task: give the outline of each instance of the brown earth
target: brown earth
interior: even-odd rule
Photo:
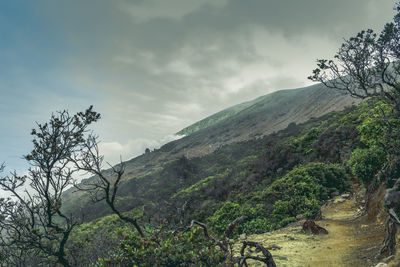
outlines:
[[[384,216],[375,216],[372,220],[366,215],[362,216],[362,207],[360,194],[356,194],[348,199],[339,196],[331,201],[322,208],[322,219],[315,222],[319,225],[327,229],[329,233],[328,235],[313,235],[302,233],[302,224],[304,220],[292,224],[287,227],[280,230],[264,234],[247,236],[247,240],[262,243],[272,254],[277,266],[297,267],[320,267],[339,266],[343,267],[368,266],[374,266],[381,260],[377,256],[380,250],[381,244],[384,237]],[[249,261],[249,266],[264,266],[262,263]],[[376,205],[380,204],[381,195],[378,191]],[[236,244],[235,248],[238,252],[241,244]]]

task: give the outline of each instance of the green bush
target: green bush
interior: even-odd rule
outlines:
[[[311,153],[312,151],[312,144],[317,140],[318,140],[319,135],[322,133],[322,129],[318,127],[314,127],[305,132],[305,134],[297,138],[293,138],[293,144],[296,148],[296,151],[300,153],[301,152],[302,152],[306,155]]]
[[[272,230],[270,223],[267,218],[263,217],[256,217],[256,218],[249,220],[243,224],[242,231],[243,233],[250,234],[261,234]]]
[[[302,214],[311,217],[319,212],[321,203],[329,197],[330,193],[337,191],[341,192],[348,188],[349,184],[348,177],[343,167],[336,164],[312,163],[305,166],[298,166],[281,178],[275,181],[266,191],[267,195],[272,195],[279,199],[273,204],[273,208],[269,218],[273,229],[279,228],[294,220],[297,215]]]
[[[215,212],[212,216],[207,219],[208,224],[212,229],[214,231],[219,234],[223,234],[230,223],[239,217],[243,216],[247,216],[247,220],[236,226],[232,236],[235,237],[239,234],[244,233],[250,234],[253,233],[262,233],[271,229],[267,221],[263,216],[263,206],[264,205],[260,204],[253,206],[249,203],[246,203],[241,205],[233,202],[227,201],[217,210]]]
[[[98,267],[115,266],[178,266],[221,266],[226,259],[224,254],[220,249],[213,241],[205,237],[203,230],[195,226],[191,231],[171,231],[164,229],[152,233],[152,235],[142,238],[136,234],[132,234],[124,236],[118,249],[114,251],[108,259],[100,258],[94,266]]]
[[[398,141],[392,137],[398,136],[396,134],[400,126],[400,119],[393,116],[393,106],[388,104],[381,101],[377,101],[373,107],[360,115],[359,119],[361,123],[357,128],[361,135],[361,141],[367,146],[372,148],[377,146],[384,147]]]
[[[386,152],[380,147],[374,146],[368,149],[356,149],[354,150],[350,159],[348,163],[352,172],[361,183],[367,183],[371,181],[378,172],[383,166],[385,162],[386,158]]]

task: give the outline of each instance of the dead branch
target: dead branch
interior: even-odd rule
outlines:
[[[247,266],[247,259],[251,259],[259,261],[265,263],[269,267],[276,267],[276,265],[270,252],[266,249],[260,244],[256,242],[246,241],[244,241],[240,253],[241,257],[239,258],[238,265],[239,267],[246,266]],[[261,257],[249,255],[245,255],[245,249],[248,247],[254,247],[263,254],[264,257]]]
[[[243,216],[236,218],[234,221],[229,224],[225,232],[225,237],[228,238],[229,238],[232,233],[238,224],[242,222],[243,221],[249,217],[246,216]]]

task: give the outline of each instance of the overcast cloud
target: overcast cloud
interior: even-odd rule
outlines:
[[[17,0],[0,2],[0,106],[2,131],[0,142],[0,162],[4,160],[10,168],[25,168],[20,156],[29,152],[30,146],[29,132],[35,121],[41,122],[47,120],[52,111],[63,109],[79,111],[93,104],[104,117],[94,128],[104,142],[102,149],[109,161],[116,162],[121,154],[125,160],[142,153],[147,146],[153,148],[174,138],[172,134],[186,126],[229,106],[281,89],[301,87],[310,84],[306,77],[310,74],[315,65],[315,59],[332,57],[343,39],[352,35],[365,28],[381,29],[384,23],[390,21],[394,14],[393,8],[395,0],[301,0],[142,0],[138,1],[118,0],[69,0],[59,1],[47,0],[28,1]]]

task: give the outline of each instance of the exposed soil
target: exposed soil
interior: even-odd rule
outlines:
[[[343,267],[368,266],[375,266],[379,261],[377,258],[384,235],[384,220],[378,216],[372,220],[366,216],[362,216],[360,198],[355,196],[346,199],[339,196],[331,201],[322,208],[322,219],[315,222],[329,231],[328,235],[316,235],[306,234],[302,232],[302,225],[303,221],[296,222],[283,229],[269,233],[249,236],[245,239],[251,241],[261,242],[272,254],[277,266],[298,267],[320,267],[339,266]],[[249,261],[249,266],[264,266],[262,263]],[[236,244],[235,248],[238,252],[241,244]]]

